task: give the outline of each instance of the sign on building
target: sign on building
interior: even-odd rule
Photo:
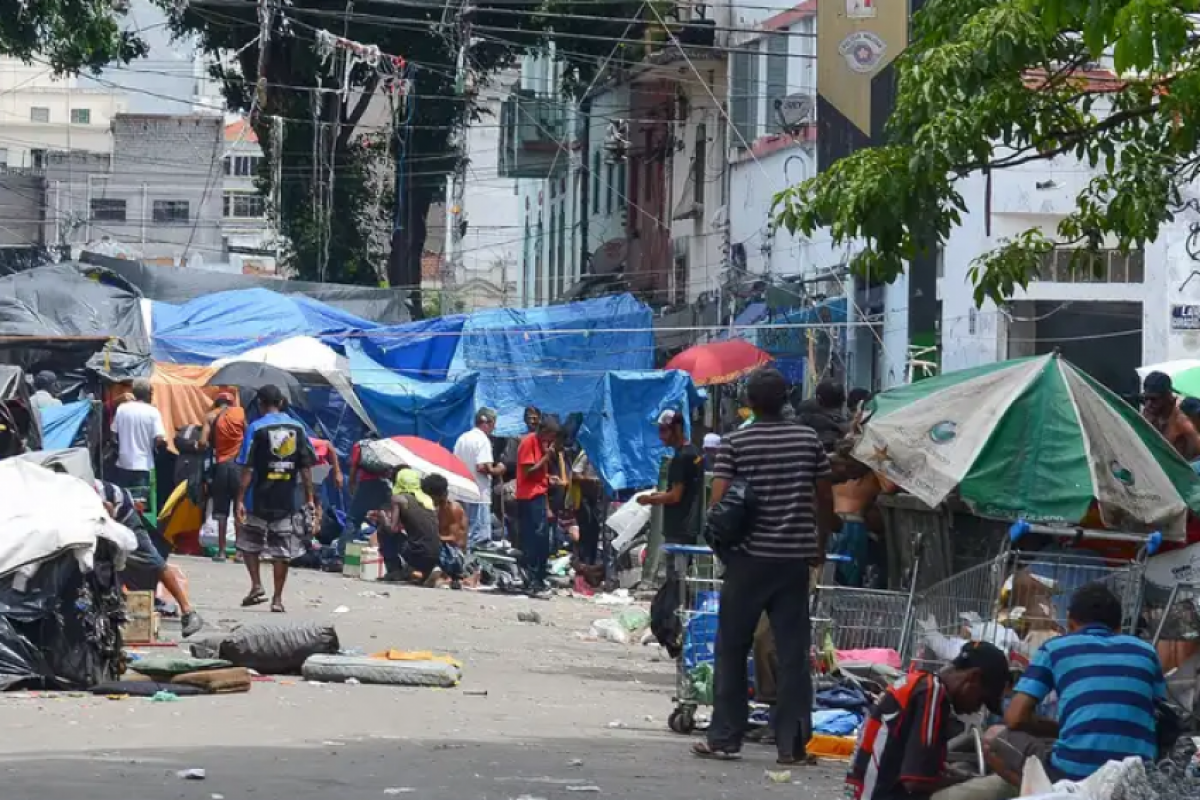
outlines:
[[[1171,329],[1177,331],[1200,330],[1200,305],[1184,304],[1176,304],[1172,306]]]

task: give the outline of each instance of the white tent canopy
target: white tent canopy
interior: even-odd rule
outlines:
[[[307,336],[296,336],[274,344],[253,349],[235,356],[214,361],[211,366],[218,369],[231,363],[242,362],[262,363],[299,375],[320,376],[341,395],[347,404],[372,431],[375,427],[354,392],[349,377],[349,364],[346,358],[315,338]]]

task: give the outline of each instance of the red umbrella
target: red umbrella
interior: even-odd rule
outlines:
[[[689,373],[697,385],[706,385],[728,383],[749,373],[772,360],[768,353],[741,338],[692,346],[667,362],[666,369],[682,370]]]
[[[448,480],[450,497],[463,502],[479,503],[482,499],[477,484],[468,467],[450,451],[436,443],[413,436],[398,436],[370,442],[362,445],[373,449],[376,455],[386,463],[394,467],[406,466],[423,475],[440,474]]]

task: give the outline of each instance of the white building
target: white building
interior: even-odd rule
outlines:
[[[221,230],[232,271],[248,274],[276,274],[278,237],[267,214],[267,199],[259,188],[259,180],[264,174],[265,160],[255,132],[245,119],[235,117],[224,126],[224,144]]]
[[[41,169],[45,166],[45,154],[52,150],[75,150],[84,152],[110,154],[114,148],[110,125],[113,118],[127,109],[127,100],[123,94],[111,88],[81,85],[80,79],[71,77],[55,78],[49,66],[36,62],[26,64],[14,58],[0,58],[0,166],[8,168]]]

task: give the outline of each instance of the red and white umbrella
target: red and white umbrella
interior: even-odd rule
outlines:
[[[409,467],[424,476],[431,474],[440,474],[448,481],[450,497],[461,502],[479,503],[483,499],[469,467],[451,452],[437,443],[412,436],[398,436],[364,443],[363,448],[369,448],[383,461],[393,467]]]

